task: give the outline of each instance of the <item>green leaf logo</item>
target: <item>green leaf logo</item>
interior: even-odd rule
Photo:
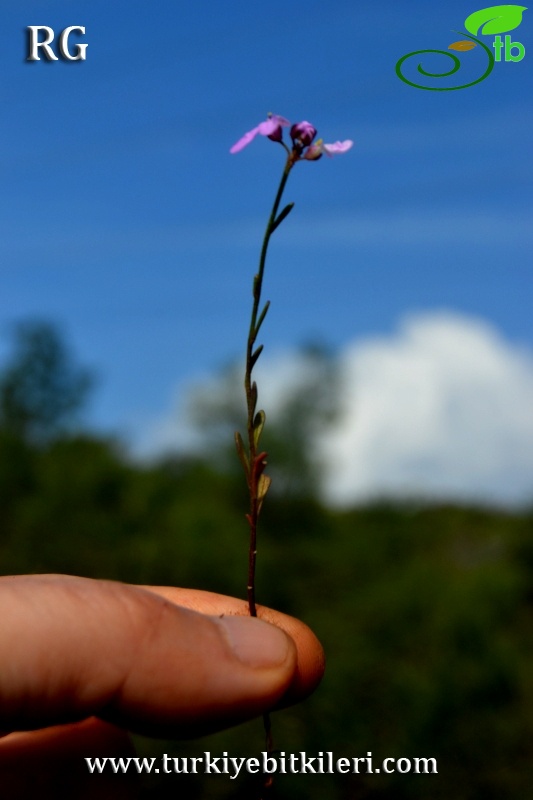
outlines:
[[[507,32],[516,28],[521,24],[523,11],[527,10],[527,7],[515,5],[499,5],[480,10],[468,16],[465,22],[465,26],[468,31],[474,35],[481,33],[487,35],[497,34]]]

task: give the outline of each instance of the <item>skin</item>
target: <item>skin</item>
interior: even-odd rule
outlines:
[[[206,592],[168,587],[144,587],[58,575],[0,577],[0,665],[0,771],[0,787],[12,799],[57,793],[60,786],[64,796],[93,797],[97,781],[98,798],[137,798],[138,789],[134,775],[89,775],[83,757],[134,755],[127,731],[173,739],[197,737],[243,722],[264,712],[297,702],[314,690],[324,671],[324,654],[316,637],[303,623],[272,610],[258,607],[259,619],[249,618],[245,601]]]

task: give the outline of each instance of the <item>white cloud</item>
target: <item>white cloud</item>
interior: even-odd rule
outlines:
[[[533,356],[502,340],[493,328],[483,322],[447,313],[409,316],[397,332],[389,337],[353,343],[342,355],[340,362],[343,381],[342,413],[335,427],[321,440],[320,449],[326,465],[325,492],[330,501],[342,504],[377,496],[447,498],[511,504],[533,500]]]
[[[409,315],[392,335],[355,341],[338,354],[341,411],[336,421],[316,440],[316,451],[325,468],[324,498],[334,505],[345,505],[385,497],[399,499],[408,497],[458,500],[510,505],[533,501],[533,354],[505,340],[492,326],[479,320],[447,312]],[[305,379],[306,362],[297,353],[285,353],[269,359],[265,355],[257,367],[261,404],[273,419],[288,393]],[[179,428],[175,418],[160,420],[149,434],[151,452],[173,446],[189,447],[196,441],[182,415]],[[216,391],[216,379],[210,378],[203,383],[207,391]],[[190,389],[179,392],[181,409]]]

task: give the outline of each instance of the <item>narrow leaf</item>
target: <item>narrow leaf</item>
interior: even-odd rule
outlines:
[[[467,51],[472,49],[477,46],[476,43],[469,40],[462,40],[453,43],[448,46],[448,49],[459,51]]]
[[[294,206],[294,203],[289,203],[280,213],[276,219],[271,226],[270,233],[273,233],[288,215],[291,211]]]
[[[261,313],[255,328],[255,333],[256,337],[263,322],[268,311],[270,305],[270,301],[267,301]]]
[[[252,353],[251,360],[251,368],[253,368],[263,349],[263,345],[261,345]]]
[[[510,31],[518,27],[522,20],[523,11],[527,10],[527,7],[515,5],[498,5],[479,10],[469,15],[465,21],[465,27],[468,32],[476,36],[479,32],[485,35],[492,35]]]
[[[249,474],[249,461],[245,450],[245,446],[241,435],[239,432],[235,432],[235,440],[237,452],[239,458],[247,475]]]
[[[252,412],[255,413],[255,408],[257,403],[257,399],[258,393],[256,382],[254,381],[251,386],[250,393],[251,404]]]
[[[261,410],[257,412],[253,423],[254,435],[254,440],[256,448],[257,448],[266,419],[265,411]]]

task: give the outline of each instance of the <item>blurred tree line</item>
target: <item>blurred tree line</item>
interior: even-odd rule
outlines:
[[[305,440],[304,418],[316,425],[333,411],[322,393],[317,407],[306,383],[306,414],[299,414],[296,402],[272,427],[270,458],[278,462],[288,490],[272,493],[265,504],[258,563],[258,599],[306,621],[320,636],[328,658],[326,677],[314,696],[300,706],[274,714],[275,743],[285,753],[333,751],[336,758],[372,755],[375,767],[385,757],[437,758],[438,774],[277,776],[273,798],[349,800],[504,800],[533,798],[533,514],[460,507],[382,504],[334,512],[316,501],[312,455],[300,447],[297,457],[274,444],[290,442],[292,429]],[[132,582],[193,586],[245,597],[247,561],[246,494],[239,471],[214,455],[176,456],[151,465],[134,463],[120,443],[82,429],[79,414],[91,383],[89,374],[74,362],[56,330],[51,325],[34,323],[17,328],[13,352],[0,373],[0,556],[3,573],[60,572]],[[201,755],[204,750],[236,756],[254,755],[264,748],[260,721],[200,741],[183,743],[138,739],[141,755]],[[253,798],[250,775],[231,782],[228,777],[152,775],[146,777],[144,797]],[[315,363],[314,380],[329,368],[327,359]]]

